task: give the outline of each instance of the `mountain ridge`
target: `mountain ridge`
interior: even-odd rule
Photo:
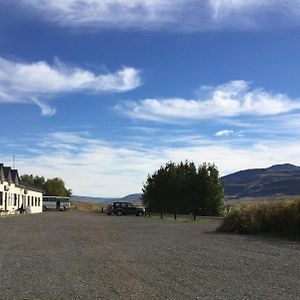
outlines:
[[[100,197],[90,196],[72,195],[71,197],[71,201],[75,201],[88,202],[106,204],[111,204],[112,202],[119,201],[123,201],[130,202],[138,204],[142,203],[140,199],[142,195],[141,193],[132,193],[134,194],[129,194],[123,197]]]
[[[221,180],[224,187],[225,196],[228,198],[259,197],[282,195],[300,195],[300,167],[287,163],[283,164],[279,164],[266,168],[258,168],[242,170],[222,177]]]
[[[255,197],[284,196],[291,196],[300,195],[300,167],[289,163],[285,163],[283,164],[278,164],[265,168],[252,168],[238,171],[222,177],[221,178],[224,187],[225,197],[228,198],[236,198]],[[137,204],[141,204],[141,193],[132,193],[134,194],[129,194],[123,197],[93,197],[76,195],[72,195],[71,200],[76,201],[99,203],[105,204],[109,204],[115,201],[125,201]]]

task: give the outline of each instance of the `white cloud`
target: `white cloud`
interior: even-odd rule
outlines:
[[[112,28],[121,29],[134,28],[140,30],[166,28],[172,30],[196,31],[215,30],[230,28],[236,30],[265,27],[284,26],[284,24],[292,24],[299,25],[300,1],[296,0],[193,0],[81,0],[22,0],[23,6],[35,11],[44,18],[64,26],[68,26],[98,28]],[[272,22],[273,19],[277,21]]]
[[[40,61],[31,63],[20,62],[8,60],[0,57],[0,102],[6,102],[10,103],[14,102],[33,103],[37,104],[41,109],[43,115],[53,115],[56,110],[45,103],[45,99],[47,99],[63,93],[88,92],[96,93],[111,92],[116,93],[125,92],[136,88],[141,84],[140,71],[133,68],[125,67],[114,73],[100,74],[96,74],[88,70],[69,66],[56,59],[55,63],[51,65],[44,61]]]
[[[215,134],[215,136],[220,137],[227,137],[231,136],[238,137],[242,137],[245,135],[241,132],[243,131],[235,131],[231,129],[229,130],[230,129],[226,129],[218,131]]]
[[[35,97],[31,97],[31,100],[40,107],[41,111],[41,115],[46,116],[53,116],[56,112],[56,108],[51,107],[47,104],[40,101],[36,98]]]
[[[221,137],[228,136],[235,134],[234,133],[234,131],[232,130],[222,130],[217,132],[216,131],[215,136]]]
[[[250,89],[250,84],[242,80],[237,81],[231,81],[225,84],[213,87],[203,87],[203,99],[184,99],[180,98],[160,99],[145,99],[138,102],[130,102],[116,106],[117,110],[135,119],[140,119],[171,123],[186,120],[199,120],[217,118],[223,117],[228,118],[241,115],[264,116],[271,116],[286,113],[300,109],[300,99],[290,99],[287,95],[280,93],[272,93],[260,88],[256,89]]]
[[[179,147],[174,147],[170,144],[158,145],[151,148],[147,142],[142,145],[129,144],[121,146],[117,143],[109,143],[99,139],[90,137],[88,133],[72,132],[58,132],[43,136],[40,144],[35,147],[38,152],[24,156],[17,156],[17,167],[21,174],[30,173],[51,177],[60,176],[65,180],[68,186],[77,194],[96,196],[122,196],[129,193],[140,192],[142,185],[146,180],[148,174],[153,172],[162,165],[171,160],[177,162],[187,159],[199,164],[205,162],[215,162],[222,175],[243,169],[259,167],[266,167],[278,163],[290,162],[299,165],[300,143],[295,138],[293,141],[282,138],[260,142],[254,142],[250,145],[244,146],[211,140],[203,144],[186,143]]]

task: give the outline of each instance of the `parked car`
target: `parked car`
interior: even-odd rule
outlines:
[[[119,216],[123,215],[127,215],[132,214],[138,216],[143,216],[145,213],[145,209],[143,208],[137,207],[132,204],[133,203],[125,202],[115,202],[107,208],[107,215],[115,214],[115,215]]]

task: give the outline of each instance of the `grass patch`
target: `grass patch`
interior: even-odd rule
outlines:
[[[76,201],[71,201],[71,205],[70,210],[73,211],[89,211],[98,213],[102,212],[102,207],[104,211],[105,211],[106,206],[102,204],[95,203],[91,203]]]
[[[300,199],[290,201],[284,200],[269,203],[271,202],[249,204],[234,208],[232,210],[224,219],[218,230],[222,232],[233,232],[243,234],[260,234],[278,236],[286,237],[287,238],[300,239]]]

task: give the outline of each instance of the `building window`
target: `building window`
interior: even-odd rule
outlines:
[[[30,206],[30,196],[27,196],[27,206]]]
[[[37,206],[37,197],[35,197],[35,206]]]
[[[0,195],[0,204],[2,207],[3,203],[3,193],[1,190]]]
[[[38,206],[40,206],[40,196],[38,199]]]
[[[34,197],[32,195],[31,200],[31,206],[34,206]]]
[[[17,194],[13,194],[13,201],[14,199],[13,204],[15,206],[17,206]]]

